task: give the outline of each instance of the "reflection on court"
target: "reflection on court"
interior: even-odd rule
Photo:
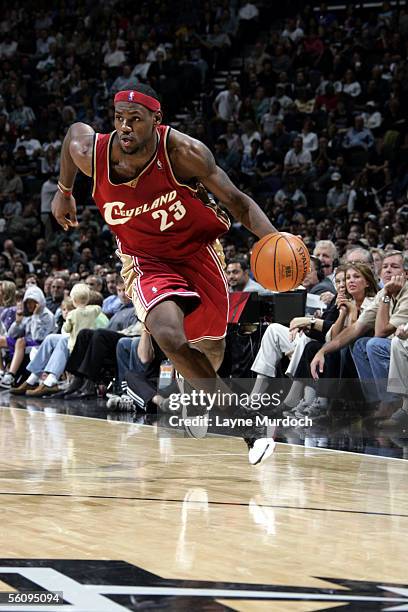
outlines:
[[[248,465],[245,446],[241,440],[222,438],[195,440],[157,437],[154,427],[60,415],[49,409],[37,411],[3,408],[0,412],[0,451],[2,460],[0,489],[3,523],[0,539],[3,560],[8,559],[118,560],[137,566],[160,577],[185,581],[195,580],[222,583],[269,585],[271,591],[288,586],[298,589],[347,589],[332,584],[327,580],[372,582],[376,585],[398,584],[405,589],[407,583],[405,562],[408,532],[408,465],[403,461],[279,444],[271,460],[256,469]],[[239,610],[318,610],[340,605],[328,599],[323,603],[300,597],[292,602],[231,599],[221,599],[227,608]],[[7,582],[3,590],[11,590]]]

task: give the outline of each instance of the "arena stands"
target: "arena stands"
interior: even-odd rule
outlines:
[[[122,298],[115,299],[115,275],[120,268],[111,234],[92,203],[90,179],[78,175],[74,191],[79,209],[79,227],[67,235],[58,228],[51,214],[51,200],[57,188],[61,143],[68,126],[75,121],[89,123],[96,131],[111,132],[113,120],[112,98],[115,92],[141,82],[150,84],[162,97],[165,122],[203,141],[213,152],[217,162],[243,190],[252,195],[279,230],[301,235],[311,252],[320,241],[332,241],[337,257],[326,276],[334,274],[334,266],[352,250],[361,249],[372,253],[375,277],[382,287],[381,265],[385,252],[408,251],[408,136],[406,112],[408,97],[408,9],[404,2],[390,3],[307,4],[292,1],[279,8],[268,2],[219,0],[198,4],[189,0],[177,2],[177,12],[168,0],[140,4],[111,0],[103,3],[71,1],[49,9],[30,1],[2,12],[0,28],[0,280],[15,283],[15,292],[2,282],[3,338],[10,327],[10,308],[17,308],[20,317],[24,293],[31,284],[43,289],[46,307],[53,313],[57,332],[62,328],[60,303],[80,280],[103,295],[106,314],[111,318],[128,310]],[[254,238],[235,222],[223,242],[228,259],[247,261]],[[4,366],[11,361],[4,344]],[[126,329],[135,322],[126,321],[120,328]],[[324,255],[317,254],[325,271]]]

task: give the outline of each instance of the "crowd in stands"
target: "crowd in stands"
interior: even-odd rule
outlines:
[[[0,18],[0,340],[5,369],[1,386],[39,395],[61,393],[58,381],[64,371],[72,374],[68,392],[85,398],[94,393],[102,367],[121,364],[120,385],[130,358],[134,370],[145,371],[159,353],[139,325],[121,282],[112,237],[93,205],[89,178],[78,175],[74,191],[80,212],[77,230],[61,233],[51,215],[51,202],[57,188],[61,145],[68,125],[83,120],[99,132],[112,131],[112,98],[116,91],[147,82],[162,98],[165,122],[203,141],[213,152],[217,163],[237,185],[256,200],[279,230],[301,235],[315,258],[305,284],[309,295],[320,295],[323,305],[313,325],[320,336],[312,339],[305,332],[311,321],[295,321],[290,330],[270,326],[253,368],[262,387],[262,376],[273,377],[278,357],[297,350],[295,377],[305,373],[304,361],[325,358],[331,372],[340,376],[348,349],[358,366],[354,376],[375,377],[374,348],[387,352],[394,382],[388,392],[402,393],[395,379],[406,380],[408,307],[405,299],[408,243],[408,136],[406,112],[408,97],[408,9],[402,1],[397,8],[386,1],[376,9],[349,4],[346,9],[329,10],[325,4],[288,3],[280,18],[274,3],[231,0],[214,0],[198,4],[188,0],[173,4],[166,0],[136,5],[125,0],[100,3],[71,1],[46,10],[31,2],[4,11]],[[264,291],[250,275],[248,257],[255,238],[236,222],[222,240],[227,263],[226,271],[231,291]],[[323,391],[307,386],[289,397],[287,408],[301,414],[306,406],[318,412],[325,406]],[[343,358],[338,357],[336,339],[348,328],[358,329],[365,342],[356,335],[342,348]],[[398,314],[384,324],[385,307]],[[105,364],[116,349],[117,362]],[[271,346],[279,347],[280,354],[271,357]],[[386,380],[389,371],[383,364],[381,375]]]

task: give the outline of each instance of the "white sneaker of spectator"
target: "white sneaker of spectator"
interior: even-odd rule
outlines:
[[[8,390],[13,386],[15,379],[14,375],[8,372],[7,372],[5,373],[4,373],[0,380],[0,388]]]
[[[307,416],[311,418],[316,418],[322,416],[327,413],[327,398],[323,398],[317,397],[304,412],[303,416]]]
[[[123,411],[129,411],[134,409],[135,407],[133,400],[128,395],[124,394],[120,396],[116,395],[111,395],[108,400],[106,405],[108,409],[112,410]]]
[[[302,399],[295,407],[290,410],[286,411],[283,412],[284,417],[293,417],[297,418],[301,417],[305,415],[305,411],[309,406],[308,402],[304,399]]]

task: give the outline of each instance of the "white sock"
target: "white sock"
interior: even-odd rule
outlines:
[[[259,374],[258,374],[253,388],[251,394],[251,395],[264,393],[268,387],[270,378],[266,376]]]
[[[51,387],[55,385],[57,385],[58,381],[55,375],[51,373],[49,373],[47,377],[45,379],[43,384],[46,386]]]
[[[304,390],[304,398],[307,403],[310,404],[313,402],[316,397],[316,392],[314,388],[309,386],[306,386]]]
[[[32,386],[36,385],[39,381],[40,379],[38,375],[34,373],[31,373],[26,382],[30,385]]]
[[[299,403],[303,396],[304,385],[302,381],[297,381],[295,380],[292,384],[292,386],[287,396],[284,401],[285,405],[290,406],[288,407],[294,408]]]
[[[319,397],[317,398],[321,407],[327,407],[328,402],[328,398]]]

